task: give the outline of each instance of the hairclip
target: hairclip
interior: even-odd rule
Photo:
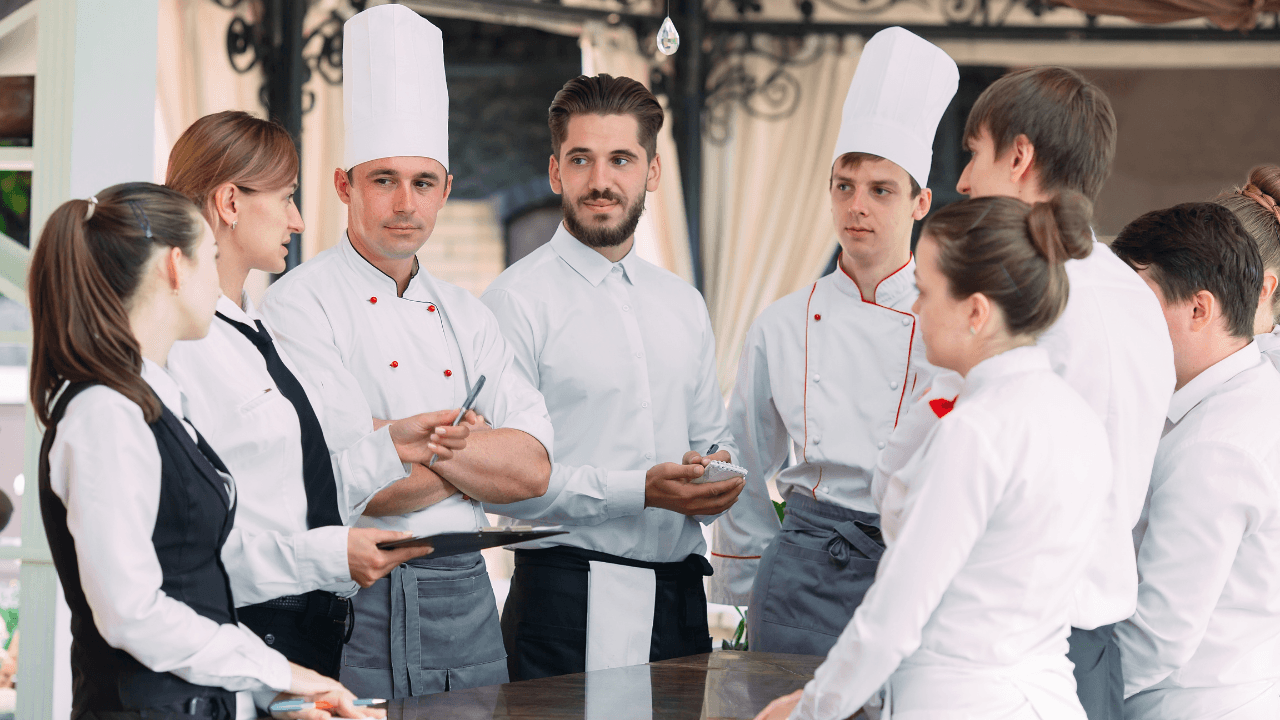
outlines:
[[[95,212],[98,200],[95,196],[91,196],[87,199],[88,205],[86,211],[85,220],[86,222],[91,219]]]
[[[146,239],[147,238],[152,240],[153,236],[149,220],[138,202],[134,200],[129,200],[127,202],[134,214],[135,218],[144,231]]]

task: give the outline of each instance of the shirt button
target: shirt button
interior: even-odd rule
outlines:
[[[653,457],[653,452],[649,452],[645,454],[645,458],[648,459],[652,459]]]
[[[643,353],[641,352],[636,352],[635,355],[636,358],[641,358],[643,357]]]
[[[820,374],[816,373],[815,372],[812,376],[812,380],[815,384],[816,383],[820,382]]]
[[[821,440],[821,435],[814,435],[812,442],[816,445],[816,444],[820,444]]]
[[[436,306],[433,304],[429,304],[427,307],[428,312],[436,312]]]
[[[913,322],[911,318],[903,318],[901,323],[905,326],[909,325]]]
[[[880,449],[884,449],[884,448],[886,444],[884,441],[881,441],[877,443],[877,448]]]
[[[395,368],[399,367],[398,366],[398,361],[393,361],[390,363],[390,367]]]
[[[648,408],[650,404],[648,403],[650,402],[642,402],[641,404],[642,408]]]
[[[820,321],[821,319],[821,315],[816,313],[815,313],[813,317],[814,321]]]
[[[443,373],[445,377],[451,377],[453,372],[449,369],[445,369]]]
[[[630,308],[629,305],[624,305],[622,308],[624,312],[629,312]]]
[[[376,304],[377,302],[377,297],[375,296],[369,298],[369,302],[372,304]]]
[[[275,638],[273,634],[267,633],[263,638],[266,644],[270,645],[274,645]]]
[[[899,387],[899,383],[896,381],[892,381],[890,384],[890,388],[895,390]]]

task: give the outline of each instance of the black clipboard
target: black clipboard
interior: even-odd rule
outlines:
[[[378,544],[377,548],[385,550],[414,547],[432,547],[433,551],[428,557],[434,558],[452,556],[477,551],[483,549],[525,542],[567,533],[568,531],[545,527],[492,527],[475,531],[440,533],[435,535],[418,537]]]

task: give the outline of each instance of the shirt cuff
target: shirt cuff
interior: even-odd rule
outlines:
[[[309,530],[301,536],[305,540],[298,545],[298,569],[300,578],[314,578],[317,588],[340,583],[352,583],[348,555],[348,542],[349,528],[342,526],[326,526]]]
[[[411,471],[411,464],[402,462],[390,433],[390,424],[364,436],[344,452],[342,479],[347,486],[345,490],[349,507],[348,525],[362,515],[366,506],[376,494],[398,480],[408,477]]]
[[[647,471],[619,471],[607,470],[605,479],[606,499],[606,511],[609,519],[641,515],[645,507],[645,491]]]

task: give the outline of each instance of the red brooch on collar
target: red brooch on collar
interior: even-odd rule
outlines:
[[[938,418],[942,418],[953,410],[956,398],[949,399],[941,398],[936,398],[929,401],[929,405]]]

